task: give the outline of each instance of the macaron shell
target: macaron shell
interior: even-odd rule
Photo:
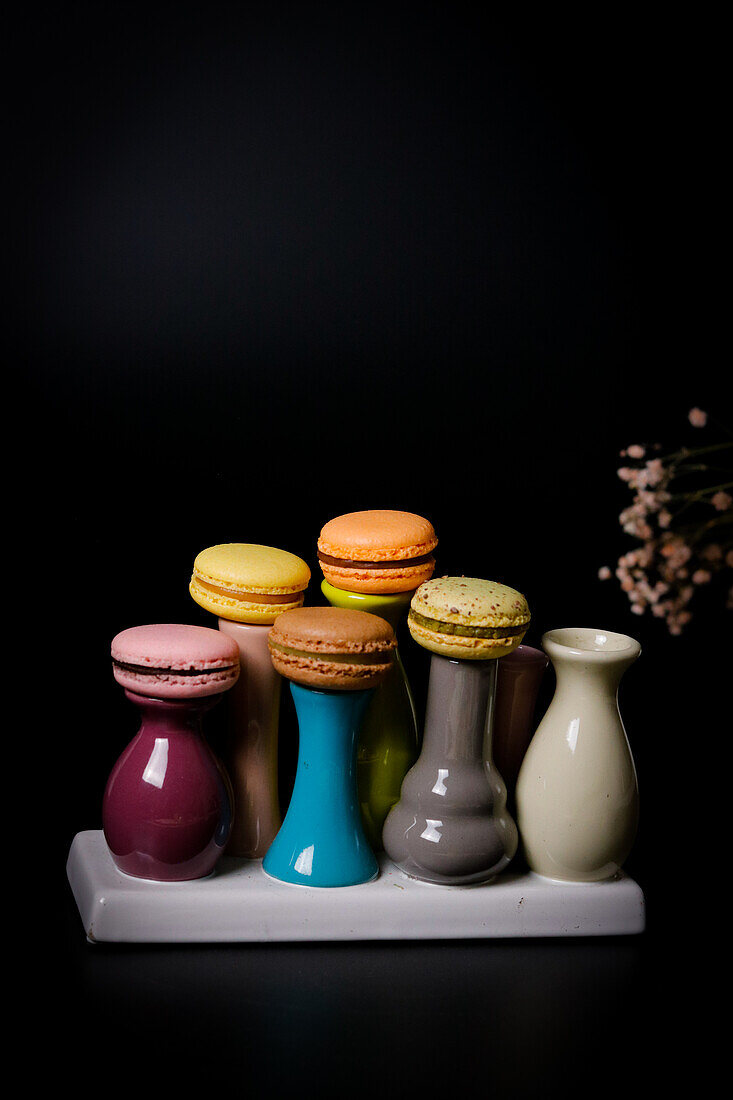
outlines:
[[[432,559],[418,566],[396,565],[383,569],[375,568],[361,569],[354,567],[336,566],[322,562],[320,564],[324,577],[333,587],[348,591],[380,594],[387,594],[413,591],[432,576],[436,562]]]
[[[408,615],[408,628],[413,639],[424,648],[442,656],[466,660],[477,660],[498,659],[512,653],[521,643],[524,633],[505,638],[487,639],[444,634],[426,629],[417,623]]]
[[[431,552],[438,544],[432,524],[425,518],[409,512],[381,509],[346,513],[327,522],[322,529],[318,541],[318,550],[335,558],[372,561],[390,561],[422,556]]]
[[[241,543],[217,544],[200,552],[195,559],[189,591],[193,599],[206,610],[219,617],[235,621],[259,624],[271,624],[284,612],[302,606],[305,592],[311,577],[310,568],[301,558],[287,551],[261,544]],[[276,602],[258,597],[277,596]]]
[[[371,654],[391,651],[396,645],[394,630],[386,620],[365,611],[346,608],[320,607],[304,607],[279,618],[269,632],[269,640],[290,647],[309,651],[315,654]]]

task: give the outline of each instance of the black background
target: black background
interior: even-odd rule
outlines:
[[[593,18],[524,11],[489,18],[464,5],[84,5],[35,6],[11,27],[13,175],[21,190],[8,224],[15,271],[6,340],[32,426],[18,473],[33,512],[10,564],[43,589],[45,615],[29,597],[30,625],[48,655],[47,677],[33,696],[43,734],[45,903],[55,915],[48,959],[62,970],[49,1002],[52,1022],[70,996],[82,1007],[64,1018],[69,1063],[94,1051],[132,1081],[142,1065],[146,1081],[239,1082],[256,1096],[274,1086],[311,1094],[318,1076],[354,1091],[500,1087],[505,1095],[538,1095],[550,1085],[579,1096],[593,1067],[621,1048],[653,1062],[656,1051],[643,1024],[683,977],[664,968],[665,935],[690,899],[671,898],[669,885],[696,862],[699,837],[679,769],[697,729],[719,711],[729,615],[711,593],[682,638],[671,638],[658,620],[631,615],[624,593],[596,573],[632,546],[616,519],[630,498],[616,475],[619,451],[632,442],[693,443],[703,439],[686,421],[693,404],[711,413],[710,438],[731,423],[725,358],[716,345],[722,294],[717,281],[720,57],[716,27],[664,24],[618,8]],[[296,552],[312,565],[311,602],[321,602],[315,543],[323,522],[345,511],[390,506],[429,516],[440,538],[437,573],[485,576],[523,590],[533,610],[530,645],[552,626],[590,625],[628,632],[642,641],[643,655],[622,684],[621,706],[639,774],[643,821],[627,867],[646,891],[650,927],[642,938],[599,942],[134,948],[86,944],[63,866],[75,832],[100,826],[103,783],[137,723],[110,674],[109,642],[120,629],[143,622],[212,622],[187,594],[195,553],[219,541],[263,542]],[[406,638],[401,650],[421,708],[429,658]],[[296,732],[286,696],[282,742],[285,788]]]

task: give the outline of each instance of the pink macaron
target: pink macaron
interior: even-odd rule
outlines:
[[[111,644],[114,678],[124,688],[140,695],[168,699],[189,699],[223,693],[235,683],[239,675],[239,649],[235,640],[216,630],[203,626],[176,624],[156,624],[129,628],[116,635]]]

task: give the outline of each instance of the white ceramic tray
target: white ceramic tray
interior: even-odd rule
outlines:
[[[625,874],[604,883],[572,884],[555,882],[530,873],[506,872],[490,883],[471,887],[432,886],[407,877],[382,855],[379,878],[362,885],[333,889],[289,885],[272,879],[263,872],[261,862],[224,857],[214,874],[205,879],[167,884],[138,880],[120,873],[112,862],[101,830],[79,832],[72,842],[66,871],[89,942],[183,943],[491,938],[621,935],[641,933],[645,926],[645,900],[639,885]]]

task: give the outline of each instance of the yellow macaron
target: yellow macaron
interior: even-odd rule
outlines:
[[[417,590],[412,598],[408,618],[408,627],[414,640],[427,649],[442,656],[470,660],[496,659],[507,655],[519,646],[530,624],[530,611],[525,597],[513,588],[491,581],[460,576],[437,578],[426,581]]]
[[[192,597],[200,606],[221,618],[233,621],[257,624],[273,624],[279,615],[302,605],[311,574],[308,565],[299,557],[289,552],[265,545],[245,543],[227,543],[213,546],[201,551],[195,559],[189,590]]]

